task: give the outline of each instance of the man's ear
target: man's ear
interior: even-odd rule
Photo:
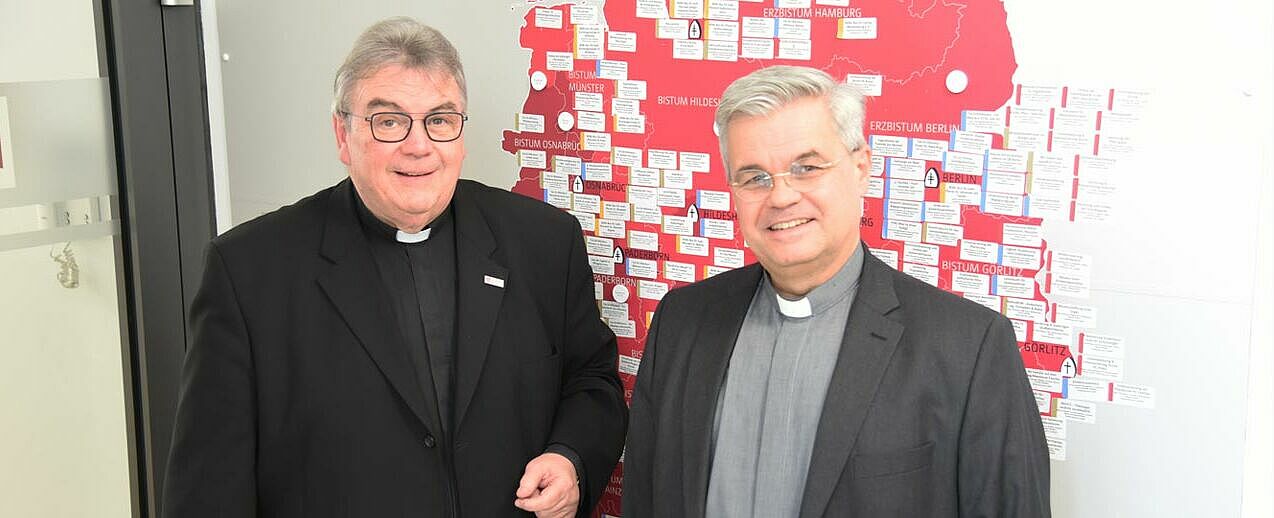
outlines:
[[[855,161],[853,170],[854,180],[857,184],[861,192],[865,192],[868,186],[871,175],[872,153],[870,148],[864,146],[860,154]]]
[[[332,123],[335,136],[338,147],[338,154],[340,161],[346,165],[350,165],[349,137],[348,130],[347,117],[335,112],[332,116]]]

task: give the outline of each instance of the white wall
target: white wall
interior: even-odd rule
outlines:
[[[0,327],[3,331],[0,365],[0,467],[0,517],[132,517],[123,366],[115,261],[115,238],[110,236],[72,242],[72,248],[80,268],[80,287],[65,289],[57,282],[58,265],[49,258],[50,245],[0,252]]]
[[[1253,286],[1252,331],[1249,385],[1248,420],[1245,448],[1243,516],[1251,518],[1274,516],[1274,492],[1270,491],[1274,484],[1274,308],[1274,215],[1274,147],[1267,146],[1261,151],[1263,179],[1260,188],[1262,198],[1257,227],[1258,255]],[[1264,113],[1271,113],[1267,102]],[[1266,122],[1274,121],[1272,116]]]
[[[1248,48],[1259,49],[1252,60],[1264,59],[1265,67],[1256,67],[1258,89],[1253,92],[1257,100],[1253,107],[1257,145],[1252,154],[1255,173],[1260,180],[1256,188],[1261,195],[1256,225],[1257,256],[1252,287],[1252,331],[1249,382],[1248,422],[1245,446],[1243,517],[1250,518],[1274,516],[1274,460],[1274,94],[1274,62],[1268,49],[1274,48],[1274,9],[1267,3],[1253,10],[1253,20],[1258,32],[1247,34]]]
[[[126,399],[117,268],[117,237],[110,234],[110,223],[51,230],[67,237],[79,268],[79,287],[65,289],[56,278],[60,266],[49,255],[63,250],[64,242],[0,251],[0,516],[81,517],[132,517]],[[0,209],[114,193],[114,158],[105,81],[100,78],[92,0],[41,2],[0,0],[0,96],[8,97],[13,149],[5,149],[15,169],[16,188],[0,190]],[[0,211],[0,218],[29,219],[0,221],[0,244],[13,244],[13,233],[34,229],[35,210]],[[22,242],[40,241],[40,235]]]
[[[1152,411],[1102,406],[1097,426],[1070,426],[1070,458],[1054,465],[1055,509],[1060,516],[1274,516],[1269,489],[1274,486],[1274,459],[1270,419],[1274,405],[1270,291],[1271,253],[1271,116],[1274,12],[1268,2],[1236,1],[1201,4],[1178,2],[1005,2],[1019,66],[1016,82],[1095,84],[1152,92],[1137,156],[1122,166],[1118,215],[1103,224],[1045,224],[1051,247],[1094,255],[1092,304],[1101,311],[1101,330],[1128,338],[1126,378],[1157,387],[1158,406]]]
[[[521,102],[519,92],[525,90],[526,57],[518,53],[517,30],[522,18],[505,2],[376,1],[353,4],[331,0],[314,2],[218,0],[216,12],[221,53],[230,57],[221,63],[229,160],[229,189],[234,223],[240,223],[335,183],[345,176],[344,167],[338,160],[330,118],[332,79],[354,39],[369,25],[388,16],[407,15],[434,25],[451,39],[466,65],[470,118],[464,134],[468,152],[463,176],[501,187],[512,186],[516,165],[511,156],[500,150],[501,131],[510,126]]]
[[[200,6],[200,17],[203,30],[203,42],[206,82],[211,160],[213,171],[213,195],[216,233],[220,234],[233,226],[231,197],[230,192],[228,154],[226,150],[226,136],[220,44],[216,11],[216,0],[202,0]]]

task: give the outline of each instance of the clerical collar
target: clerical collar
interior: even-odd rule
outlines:
[[[435,230],[446,226],[452,220],[450,204],[424,229],[416,233],[408,233],[397,229],[380,220],[368,209],[355,188],[351,189],[360,222],[366,233],[394,242],[409,244],[422,243],[429,239]]]
[[[779,311],[786,316],[794,318],[806,318],[813,314],[810,302],[808,297],[802,297],[796,300],[788,300],[775,292],[775,297]]]
[[[427,227],[416,233],[408,233],[401,230],[397,230],[395,236],[396,241],[403,243],[419,243],[428,240],[433,229],[432,227]]]
[[[864,260],[863,246],[861,242],[849,259],[831,279],[810,291],[807,295],[796,300],[788,300],[781,296],[773,286],[767,273],[762,280],[763,290],[774,297],[779,312],[784,316],[790,318],[807,318],[829,308],[857,289]]]

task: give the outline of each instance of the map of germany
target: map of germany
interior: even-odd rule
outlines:
[[[758,68],[778,64],[812,66],[856,85],[868,95],[866,132],[874,155],[872,186],[864,202],[863,239],[876,256],[908,274],[1003,313],[1012,320],[1056,459],[1064,459],[1066,422],[1095,422],[1095,401],[1153,407],[1154,389],[1122,383],[1123,340],[1090,332],[1097,326],[1096,309],[1076,303],[1088,297],[1092,257],[1050,249],[1042,228],[1044,221],[1102,220],[1109,212],[1118,158],[1131,149],[1137,109],[1147,100],[1141,92],[1089,87],[1014,85],[1016,63],[1003,5],[999,2],[798,0],[612,0],[605,3],[536,4],[526,13],[519,43],[531,52],[528,74],[530,89],[514,128],[504,133],[503,149],[516,155],[520,169],[513,191],[551,203],[575,215],[584,231],[602,315],[619,337],[620,371],[627,390],[632,388],[651,314],[666,291],[754,261],[737,230],[712,122],[721,91],[732,80]],[[599,508],[605,514],[620,515],[622,462]]]

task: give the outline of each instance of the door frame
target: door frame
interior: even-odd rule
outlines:
[[[215,234],[213,176],[199,0],[184,6],[161,6],[160,0],[94,0],[99,12],[99,43],[110,85],[118,177],[124,297],[126,367],[125,371],[134,510],[134,516],[157,517],[180,384],[181,367],[189,337],[185,316],[202,276],[204,247]]]

